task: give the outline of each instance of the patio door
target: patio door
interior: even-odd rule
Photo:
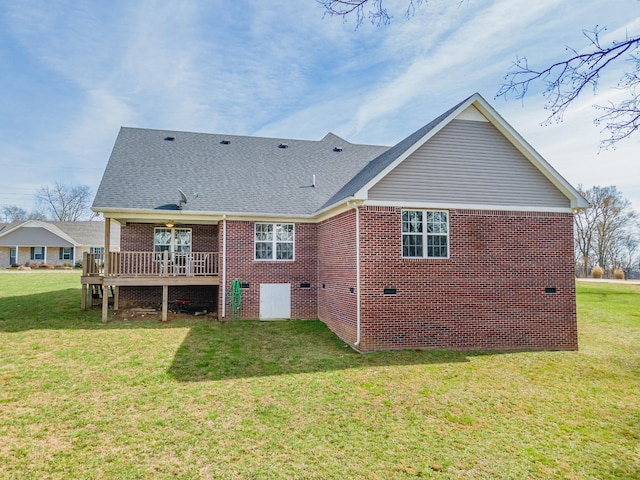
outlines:
[[[291,316],[291,284],[288,283],[284,284],[260,284],[260,319],[289,319]]]

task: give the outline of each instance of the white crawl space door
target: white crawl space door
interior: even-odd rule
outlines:
[[[283,284],[260,284],[260,319],[289,319],[291,316],[291,284],[287,283]]]

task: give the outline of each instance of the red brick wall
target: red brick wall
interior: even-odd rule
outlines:
[[[318,318],[322,321],[341,338],[352,345],[356,340],[357,305],[356,264],[356,219],[355,210],[347,212],[318,224],[318,281],[319,285],[318,306]]]
[[[386,207],[362,207],[361,212],[361,289],[362,340],[359,351],[411,348],[509,349],[577,349],[577,338],[573,252],[573,219],[571,214],[554,213],[453,210],[449,212],[450,226],[450,259],[403,259],[401,248],[401,209]],[[397,296],[383,296],[383,288],[397,288]],[[547,287],[556,287],[556,294],[544,293]]]
[[[291,283],[291,317],[298,319],[317,319],[317,290],[318,292],[316,238],[317,226],[313,224],[295,223],[295,261],[254,261],[254,222],[246,221],[227,221],[227,240],[226,286],[227,292],[233,279],[239,279],[242,283],[249,284],[249,288],[242,290],[242,319],[259,319],[259,307],[260,283]],[[222,223],[221,223],[219,248],[222,256]],[[227,318],[231,317],[228,298],[226,308]],[[311,288],[300,288],[301,283],[311,283]],[[219,269],[223,269],[221,260]]]
[[[154,228],[165,226],[160,224],[130,223],[121,227],[121,251],[153,251],[154,245]],[[162,308],[162,287],[131,287],[120,287],[119,308],[144,307]],[[199,286],[195,287],[168,287],[169,302],[184,298],[191,300],[193,305],[202,306],[211,311],[216,311],[218,303],[218,288],[209,286]],[[218,225],[208,225],[192,224],[178,227],[192,229],[192,252],[216,252],[218,248]]]
[[[130,223],[121,227],[121,251],[138,251],[142,252],[147,251],[152,252],[154,247],[154,231],[155,227],[166,228],[161,224]],[[214,252],[218,250],[218,225],[204,225],[195,224],[191,225],[181,225],[177,228],[192,228],[192,252]]]

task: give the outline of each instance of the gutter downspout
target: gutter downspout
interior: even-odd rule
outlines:
[[[226,314],[226,215],[223,215],[223,229],[222,236],[223,234],[222,245],[222,301],[221,318],[225,318]]]
[[[360,213],[359,209],[363,202],[361,201],[353,201],[355,202],[350,202],[354,207],[356,215],[356,300],[357,304],[356,331],[356,340],[353,346],[357,347],[360,343],[361,339],[361,284],[360,259]]]

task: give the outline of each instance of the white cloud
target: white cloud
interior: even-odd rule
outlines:
[[[115,0],[109,3],[28,0],[3,6],[8,39],[25,52],[29,63],[43,75],[41,82],[64,85],[65,109],[46,113],[57,120],[42,130],[23,132],[9,162],[45,165],[51,175],[63,174],[94,186],[102,170],[88,170],[87,165],[105,164],[119,125],[319,139],[330,130],[350,141],[383,144],[396,142],[476,90],[491,101],[510,62],[520,53],[542,63],[562,53],[564,44],[583,46],[580,29],[608,21],[611,35],[638,27],[638,19],[628,20],[629,0],[610,0],[605,10],[598,0],[577,3],[558,0],[475,0],[471,2],[431,1],[409,20],[397,17],[390,26],[377,28],[365,23],[359,30],[334,18],[322,18],[322,12],[312,0],[292,0],[275,6],[261,0],[173,2]],[[637,144],[597,155],[597,129],[590,124],[594,114],[591,105],[605,100],[613,93],[602,89],[596,99],[589,97],[571,109],[563,126],[538,127],[545,117],[541,100],[532,92],[523,109],[518,102],[493,102],[500,110],[571,182],[589,184],[593,178],[610,179],[600,173],[603,157],[612,183],[635,192],[630,152]],[[37,110],[25,100],[21,113],[27,126]],[[26,176],[19,180],[25,189],[30,181]],[[19,62],[7,68],[22,68]]]

